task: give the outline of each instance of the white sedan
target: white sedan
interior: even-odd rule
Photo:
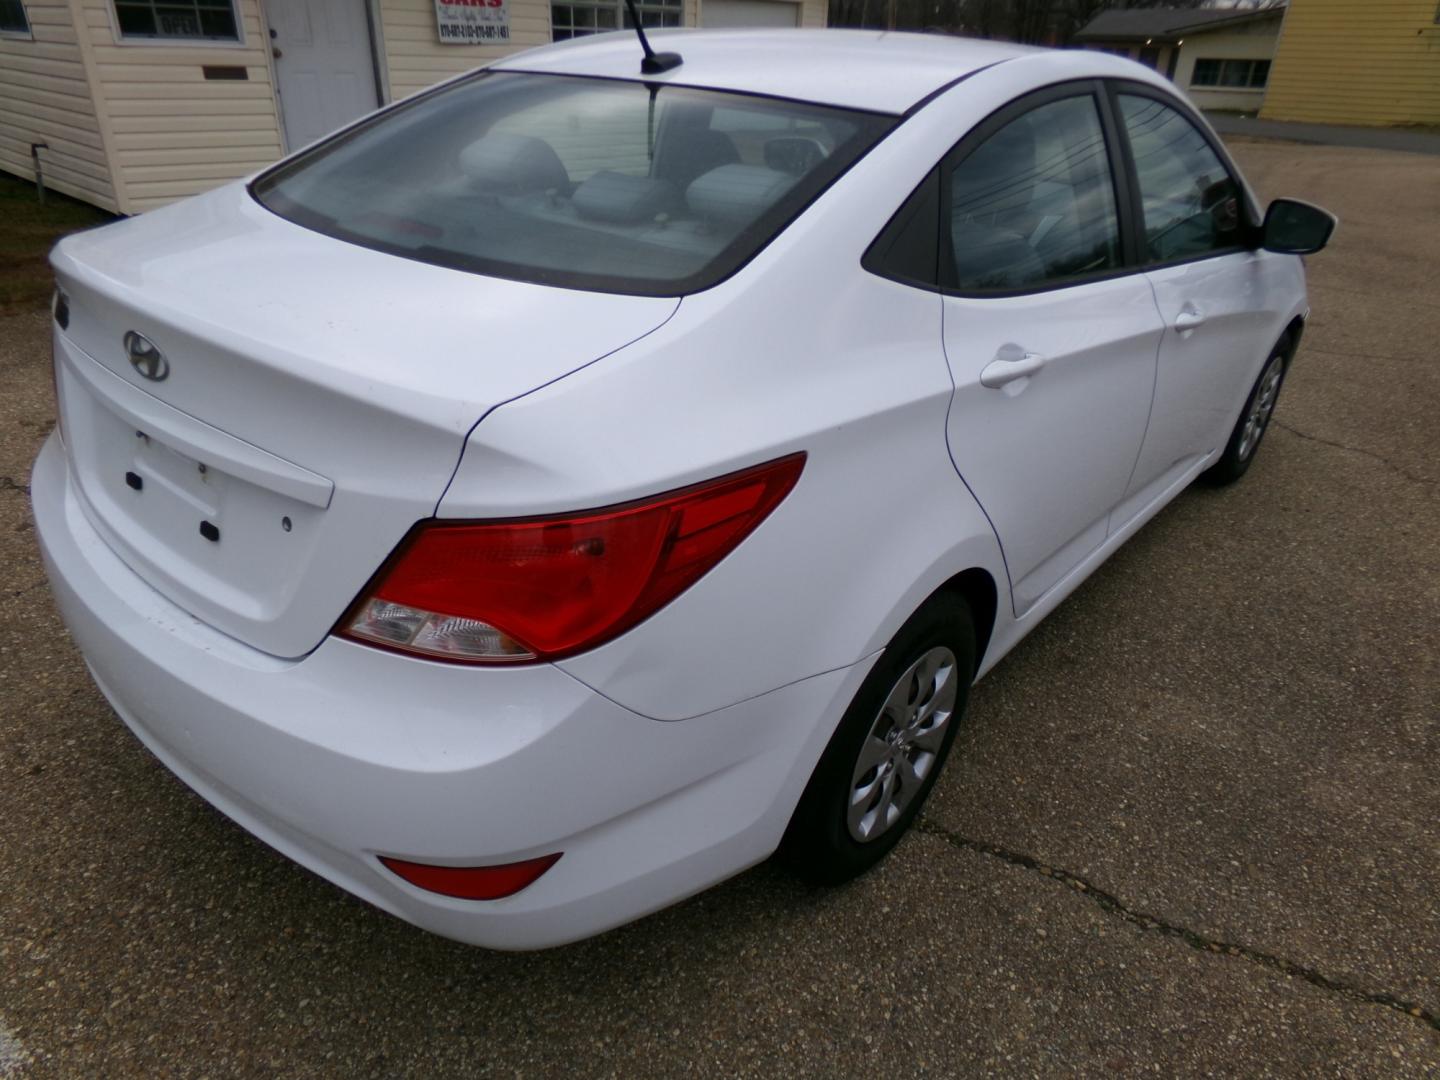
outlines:
[[[59,422],[33,469],[33,508],[54,595],[99,687],[140,740],[199,794],[278,850],[383,909],[441,934],[498,948],[540,948],[588,936],[670,904],[779,852],[810,879],[838,883],[874,865],[913,821],[953,743],[970,687],[1113,551],[1194,479],[1236,480],[1252,463],[1308,315],[1301,258],[1326,243],[1334,218],[1288,199],[1262,211],[1223,146],[1166,79],[1115,56],[925,36],[792,31],[666,34],[680,58],[642,68],[636,40],[621,33],[523,53],[380,111],[245,182],[59,244],[54,339]]]

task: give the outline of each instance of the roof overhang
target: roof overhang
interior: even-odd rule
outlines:
[[[1173,44],[1184,38],[1230,29],[1241,24],[1282,17],[1286,9],[1282,7],[1238,11],[1229,17],[1196,21],[1165,23],[1159,28],[1130,30],[1108,30],[1103,27],[1092,31],[1088,25],[1077,32],[1072,39],[1078,42],[1099,41],[1123,41],[1144,42],[1155,41],[1165,44]],[[1183,20],[1193,13],[1175,12],[1176,20]],[[1136,15],[1155,15],[1155,12],[1140,10]]]

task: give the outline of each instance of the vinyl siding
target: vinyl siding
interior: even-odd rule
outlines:
[[[801,28],[824,28],[828,22],[828,4],[823,0],[801,0],[793,5],[800,8],[798,24]],[[687,25],[705,26],[704,13],[704,0],[692,0],[698,10],[695,22],[687,21]],[[794,3],[794,0],[776,0],[775,2]]]
[[[1197,59],[1238,59],[1273,60],[1280,23],[1278,13],[1275,18],[1258,21],[1227,30],[1187,35],[1181,50],[1174,78],[1177,85],[1185,89],[1198,108],[1252,112],[1258,111],[1265,97],[1265,88],[1191,87],[1194,66]]]
[[[543,0],[509,0],[511,40],[510,45],[445,45],[439,43],[434,0],[380,0],[381,24],[390,94],[392,99],[402,98],[443,80],[481,66],[517,51],[551,42],[549,4]]]
[[[237,45],[119,42],[109,0],[75,0],[81,4],[93,67],[92,78],[102,99],[120,209],[128,214],[150,209],[256,171],[277,159],[282,150],[269,58],[257,0],[237,0],[244,41]],[[201,68],[206,65],[243,66],[247,72],[247,81],[207,81]]]
[[[49,148],[40,152],[45,185],[113,212],[118,209],[103,139],[74,18],[66,0],[26,0],[25,6],[34,39],[0,36],[0,169],[32,180],[34,175],[30,147],[33,142],[46,142]]]
[[[518,50],[551,43],[550,0],[510,0],[511,43],[507,46],[443,45],[438,42],[434,0],[380,0],[381,22],[390,97],[395,100],[425,88],[441,80],[477,68]],[[801,0],[801,24],[809,28],[826,26],[827,0]],[[703,26],[703,0],[684,0],[684,26]]]
[[[1293,0],[1285,16],[1262,116],[1269,119],[1366,125],[1440,124],[1440,25],[1436,24],[1437,0],[1368,0],[1363,5],[1350,0]]]
[[[0,38],[0,169],[30,177],[30,142],[49,142],[43,158],[47,184],[111,211],[131,214],[151,209],[257,171],[281,157],[283,144],[261,0],[237,0],[244,38],[239,44],[145,43],[119,40],[108,0],[58,0],[26,0],[35,40]],[[508,47],[440,45],[432,0],[378,0],[381,55],[389,99],[399,98],[519,50],[550,42],[549,0],[510,0],[512,40]],[[244,66],[248,80],[208,81],[203,74],[204,65]],[[824,26],[825,0],[802,0],[801,17],[805,26]],[[692,27],[701,21],[701,0],[684,0],[685,24]]]

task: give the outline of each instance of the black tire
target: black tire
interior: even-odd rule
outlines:
[[[1290,350],[1288,339],[1282,338],[1268,357],[1248,396],[1220,458],[1199,479],[1211,486],[1223,486],[1236,482],[1247,472],[1257,453],[1271,420],[1289,366]],[[1269,402],[1259,420],[1258,430],[1248,433],[1257,402],[1273,373],[1278,378],[1269,392]]]
[[[816,884],[840,884],[869,870],[892,849],[917,816],[944,765],[962,718],[976,667],[975,633],[971,611],[962,597],[944,592],[931,598],[899,630],[861,686],[834,733],[811,778],[790,823],[780,849],[780,858],[804,879]],[[904,788],[908,773],[895,763],[888,763],[896,791],[907,791],[908,800],[889,824],[880,827],[872,838],[861,841],[852,834],[849,813],[862,750],[868,748],[872,730],[880,724],[892,692],[901,693],[901,676],[907,676],[908,692],[924,712],[924,701],[948,700],[948,684],[941,690],[944,664],[930,680],[929,699],[920,682],[928,668],[911,672],[917,662],[933,663],[943,656],[944,649],[954,658],[953,677],[956,695],[941,732],[939,721],[928,730],[921,726],[905,728],[917,741],[906,745],[903,733],[893,748],[896,762],[902,752],[915,769],[917,759],[931,753],[918,740],[942,740],[926,764],[921,781]],[[871,788],[883,787],[883,764],[872,767],[865,775],[878,775]]]

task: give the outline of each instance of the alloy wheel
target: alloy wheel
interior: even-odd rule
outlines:
[[[925,652],[905,670],[890,690],[865,739],[853,771],[847,809],[847,825],[851,838],[863,843],[874,840],[894,825],[915,799],[938,759],[955,706],[958,688],[957,661],[951,649],[939,645]]]
[[[1254,453],[1272,416],[1284,373],[1284,362],[1282,356],[1276,355],[1270,361],[1261,377],[1260,383],[1247,415],[1237,451],[1240,460],[1245,461]]]

